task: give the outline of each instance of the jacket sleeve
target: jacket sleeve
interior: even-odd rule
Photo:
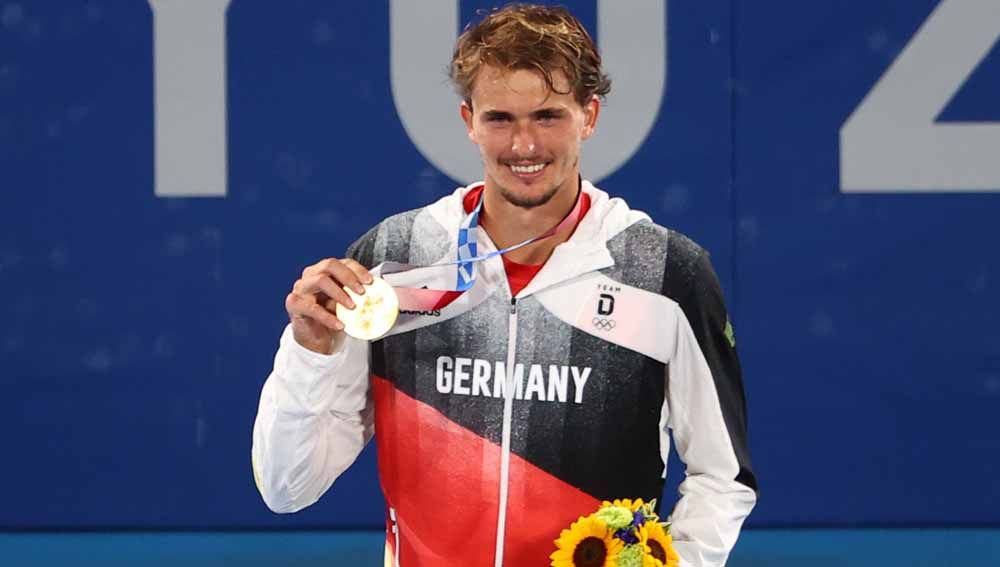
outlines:
[[[255,481],[266,505],[274,512],[285,513],[296,512],[316,502],[342,473],[353,463],[373,434],[373,415],[369,384],[368,342],[347,337],[335,354],[322,355],[304,348],[295,341],[289,324],[282,335],[272,371],[263,387],[253,432],[252,461]]]
[[[682,565],[704,567],[724,565],[737,539],[743,522],[756,503],[757,485],[748,454],[746,404],[734,335],[728,317],[719,283],[706,253],[701,250],[682,272],[690,278],[678,298],[678,325],[673,357],[668,365],[667,401],[671,417],[669,423],[679,456],[686,466],[685,477],[679,488],[680,496],[670,518],[671,530]]]
[[[272,371],[263,387],[253,432],[252,465],[256,484],[267,506],[277,513],[296,512],[316,502],[355,460],[374,433],[374,412],[369,380],[370,343],[346,336],[332,355],[323,355],[309,350],[296,343],[289,324],[282,335]],[[376,226],[349,247],[346,255],[371,268],[373,262],[373,247],[380,227]]]

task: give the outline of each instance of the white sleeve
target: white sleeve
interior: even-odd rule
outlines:
[[[332,484],[355,460],[373,434],[373,411],[369,382],[369,342],[348,337],[336,352],[330,355],[318,354],[302,347],[295,341],[289,324],[282,335],[273,370],[263,386],[253,432],[252,463],[256,484],[267,506],[276,513],[296,512],[316,502]]]
[[[711,336],[701,347],[686,317],[679,314],[676,349],[668,367],[668,402],[670,409],[670,425],[679,456],[686,466],[685,477],[679,488],[681,496],[671,515],[671,533],[683,567],[720,567],[724,565],[739,535],[743,522],[756,503],[756,483],[745,457],[745,423],[741,416],[725,415],[735,413],[743,399],[742,390],[735,376],[727,374],[723,369],[736,368],[730,374],[738,374],[735,351]]]

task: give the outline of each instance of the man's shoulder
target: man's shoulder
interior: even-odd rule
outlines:
[[[704,272],[708,256],[706,249],[680,230],[654,222],[649,215],[641,210],[632,208],[623,197],[613,196],[585,181],[584,188],[591,196],[596,215],[595,221],[601,226],[598,232],[606,239],[605,244],[614,261],[613,267],[606,269],[605,274],[624,283],[676,299],[689,291],[692,284]]]
[[[461,217],[461,199],[460,195],[464,188],[460,188],[454,192],[426,205],[393,214],[379,221],[349,247],[347,255],[370,267],[385,261],[406,262],[411,261],[414,256],[432,255],[437,251],[423,248],[437,248],[447,243],[448,226],[458,223],[455,219]],[[412,250],[416,245],[422,250]]]
[[[411,229],[416,219],[422,215],[429,215],[442,224],[451,224],[462,217],[462,196],[469,188],[461,187],[450,193],[422,206],[393,214],[385,218],[375,225],[372,230],[383,229]]]
[[[665,253],[669,250],[678,262],[695,261],[705,253],[705,249],[685,234],[676,229],[655,223],[648,214],[639,209],[632,208],[624,198],[607,193],[585,180],[584,189],[590,194],[595,207],[599,212],[603,229],[610,246],[617,241],[629,248],[655,254],[661,251]],[[660,256],[658,261],[662,262],[665,256]],[[636,245],[640,248],[630,248]]]
[[[428,207],[424,206],[395,213],[383,219],[373,227],[373,230],[410,230],[417,216]]]
[[[609,238],[609,248],[617,248],[631,251],[630,256],[642,255],[647,260],[677,266],[690,265],[696,263],[709,254],[705,248],[689,236],[677,229],[659,224],[645,216],[635,220]]]
[[[677,229],[657,223],[640,210],[630,208],[623,199],[608,196],[604,227],[607,238],[606,245],[614,261],[614,266],[605,271],[607,275],[624,283],[666,296],[675,301],[682,302],[690,297],[694,288],[706,281],[715,281],[708,251],[691,237]]]

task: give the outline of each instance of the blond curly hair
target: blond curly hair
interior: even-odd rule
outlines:
[[[490,12],[474,25],[470,24],[458,38],[450,66],[449,76],[463,100],[471,106],[471,95],[477,75],[483,64],[508,70],[534,70],[540,74],[551,92],[559,94],[571,94],[578,103],[585,106],[595,94],[603,99],[610,92],[611,80],[602,68],[600,55],[591,37],[579,21],[566,8],[516,3]],[[554,71],[562,71],[569,82],[569,91],[561,92],[555,86],[553,76]]]

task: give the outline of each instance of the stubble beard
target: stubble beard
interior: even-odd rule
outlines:
[[[522,196],[510,191],[505,187],[499,187],[501,196],[509,203],[517,207],[525,209],[532,209],[546,204],[553,198],[558,191],[559,186],[555,185],[539,195],[529,196]]]
[[[561,183],[556,183],[541,194],[532,196],[524,196],[516,194],[505,187],[499,184],[499,193],[507,202],[517,207],[525,209],[531,209],[542,206],[548,203],[559,191]],[[578,157],[574,163],[578,163],[579,159]]]

